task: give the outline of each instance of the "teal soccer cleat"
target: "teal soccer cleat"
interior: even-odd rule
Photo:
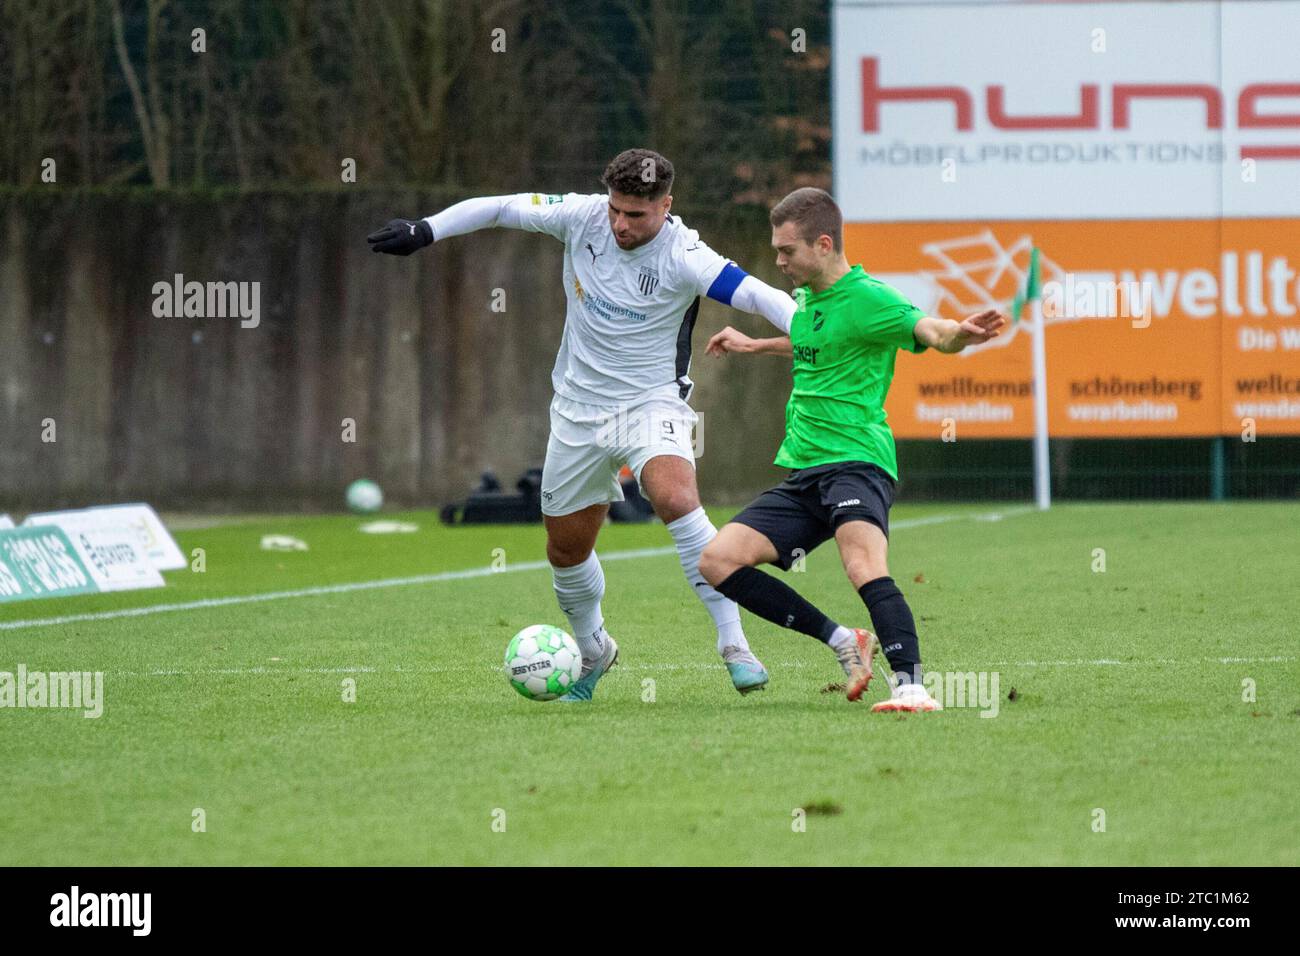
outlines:
[[[742,695],[764,689],[769,681],[769,675],[762,663],[750,652],[733,647],[727,647],[723,653],[725,663],[735,689]]]
[[[618,655],[618,646],[612,637],[607,637],[607,644],[604,655],[591,668],[588,672],[575,681],[570,691],[557,699],[560,702],[591,702],[597,682],[617,663]]]

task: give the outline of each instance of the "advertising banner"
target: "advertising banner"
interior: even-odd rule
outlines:
[[[841,2],[834,9],[834,189],[844,211],[848,259],[900,289],[931,314],[954,319],[990,306],[1006,310],[1024,285],[1031,247],[1041,254],[1050,434],[1063,437],[1165,437],[1300,434],[1300,60],[1293,45],[1300,32],[1300,2],[962,5],[944,8],[947,30],[934,31],[936,8]],[[951,357],[900,353],[887,411],[897,437],[939,437],[946,424],[965,437],[1026,437],[1033,435],[1031,327],[1017,323],[991,344]]]

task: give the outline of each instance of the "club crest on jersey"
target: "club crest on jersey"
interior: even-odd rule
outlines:
[[[638,286],[643,296],[650,296],[655,292],[659,283],[659,275],[658,270],[652,267],[644,266],[639,269],[638,278]]]

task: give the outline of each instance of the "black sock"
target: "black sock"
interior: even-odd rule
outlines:
[[[753,567],[742,567],[716,586],[717,591],[756,615],[780,626],[798,631],[827,643],[838,625],[782,581]]]
[[[886,657],[899,682],[920,682],[921,676],[919,642],[912,613],[905,599],[891,577],[881,577],[865,583],[858,591],[866,605]]]

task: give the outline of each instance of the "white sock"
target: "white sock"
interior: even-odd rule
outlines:
[[[572,633],[580,649],[584,663],[598,659],[604,652],[606,638],[600,604],[605,588],[603,571],[594,550],[583,563],[570,567],[552,567],[554,587],[559,604],[568,619]]]
[[[667,528],[675,542],[680,561],[689,583],[712,617],[718,632],[717,647],[719,654],[727,647],[735,647],[745,652],[750,650],[741,625],[738,605],[718,592],[706,582],[698,569],[701,553],[717,532],[705,513],[705,508],[701,507],[668,524]]]
[[[845,644],[854,640],[854,634],[853,630],[843,626],[838,626],[827,642],[830,647],[837,650]]]

